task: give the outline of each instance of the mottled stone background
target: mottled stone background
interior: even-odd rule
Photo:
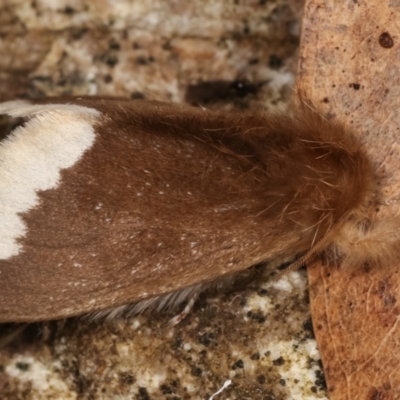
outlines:
[[[300,4],[291,4],[290,0],[248,1],[204,0],[200,1],[124,0],[75,0],[42,0],[34,1],[2,0],[0,12],[0,80],[1,84],[0,95],[4,98],[18,96],[76,95],[81,94],[122,96],[204,104],[229,103],[239,107],[284,103],[290,94],[293,85],[300,26]]]
[[[293,0],[191,0],[86,0],[0,0],[0,99],[85,94],[119,96],[189,103],[210,108],[284,109],[293,91],[300,27],[302,2]],[[250,277],[244,272],[243,282],[225,293],[204,295],[191,313],[177,328],[166,325],[172,315],[143,316],[124,321],[90,323],[79,319],[31,325],[10,344],[0,348],[0,399],[209,399],[229,378],[233,383],[214,399],[310,400],[326,398],[319,356],[312,333],[305,271],[293,273],[277,282],[270,282],[270,271],[258,267]],[[4,324],[0,329],[4,339],[16,327]]]

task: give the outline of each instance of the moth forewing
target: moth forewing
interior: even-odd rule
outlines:
[[[34,103],[19,101],[0,104],[0,113],[27,120],[3,140],[0,149],[0,208],[2,224],[0,239],[0,321],[31,321],[53,319],[89,313],[117,315],[126,310],[141,312],[148,308],[160,309],[178,304],[211,285],[228,280],[237,272],[263,261],[292,258],[307,252],[345,218],[347,225],[368,217],[367,209],[377,194],[371,166],[356,138],[339,124],[327,121],[303,102],[286,115],[239,111],[217,112],[165,103],[94,98],[43,99]],[[336,252],[344,247],[340,229],[324,247],[333,248],[337,236]]]

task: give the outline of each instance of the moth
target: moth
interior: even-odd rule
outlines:
[[[300,258],[291,268],[295,268],[316,256],[322,256],[334,263],[340,262],[350,266],[366,262],[375,265],[398,258],[400,247],[399,219],[379,221],[374,210],[381,197],[374,170],[359,140],[340,123],[324,119],[307,100],[300,100],[288,114],[239,111],[217,112],[187,106],[157,102],[85,97],[79,98],[10,101],[0,104],[0,113],[18,119],[18,125],[0,142],[0,322],[25,322],[56,319],[85,314],[104,316],[128,315],[146,310],[175,307],[185,302],[190,306],[198,294],[209,287],[230,282],[237,272],[262,262]]]

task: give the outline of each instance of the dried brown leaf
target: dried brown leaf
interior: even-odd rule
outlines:
[[[400,2],[392,0],[386,2],[376,1],[349,0],[339,3],[332,0],[307,0],[305,9],[299,67],[298,84],[316,104],[327,117],[343,120],[360,137],[376,167],[376,175],[382,188],[384,204],[376,211],[384,215],[394,215],[399,211],[400,188],[400,33]],[[388,266],[379,270],[363,266],[349,270],[319,264],[309,268],[310,294],[314,327],[322,356],[331,400],[353,400],[360,399],[377,400],[400,399],[400,325],[400,304],[398,300],[400,283],[400,266]]]

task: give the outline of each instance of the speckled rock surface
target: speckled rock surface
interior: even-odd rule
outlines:
[[[177,327],[167,326],[172,315],[156,315],[121,321],[89,323],[72,319],[64,323],[33,324],[10,345],[2,349],[0,357],[2,368],[0,383],[4,398],[45,399],[49,398],[114,399],[208,399],[227,380],[231,380],[231,384],[217,399],[324,399],[324,383],[316,344],[312,334],[304,272],[295,272],[277,282],[268,282],[268,273],[259,271],[248,286],[241,285],[223,294],[205,295],[196,305],[193,313]]]
[[[298,44],[300,6],[286,0],[237,2],[224,0],[212,1],[127,1],[50,1],[40,0],[31,2],[6,0],[0,11],[0,67],[1,97],[82,94],[105,94],[128,97],[191,102],[204,104],[229,102],[242,108],[257,104],[265,106],[265,99],[274,104],[287,100],[294,82],[295,55]]]
[[[76,94],[95,94],[185,102],[213,108],[265,108],[284,107],[293,91],[301,5],[291,0],[250,1],[130,1],[126,0],[112,1],[37,0],[32,2],[6,0],[0,3],[0,99]],[[78,319],[29,325],[12,343],[0,348],[0,399],[211,399],[253,399],[305,400],[326,399],[323,376],[315,341],[312,334],[305,271],[293,273],[277,282],[272,282],[268,270],[258,268],[250,278],[245,272],[240,282],[227,292],[206,294],[200,298],[191,314],[175,328],[168,325],[171,314],[142,316],[125,321],[93,322]],[[3,340],[16,327],[4,324],[0,328]],[[217,394],[227,380],[231,384]]]

